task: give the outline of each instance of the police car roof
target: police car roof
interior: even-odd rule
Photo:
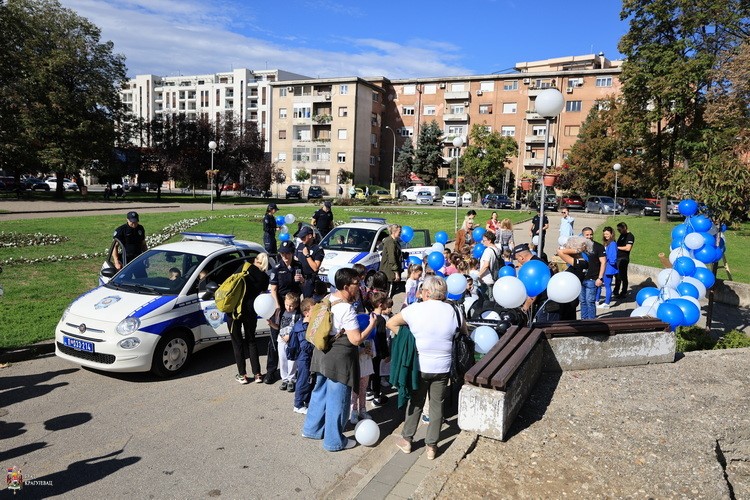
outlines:
[[[208,256],[223,249],[234,249],[239,248],[259,252],[265,252],[264,247],[256,243],[243,240],[234,240],[233,245],[227,245],[219,242],[211,241],[198,241],[189,240],[172,243],[169,243],[157,246],[153,250],[165,251],[182,252],[204,256]]]

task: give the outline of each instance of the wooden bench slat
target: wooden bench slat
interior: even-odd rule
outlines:
[[[529,332],[524,341],[520,344],[518,349],[513,354],[491,379],[490,385],[497,390],[506,390],[508,384],[513,376],[538,342],[542,335],[542,331],[538,329],[534,329]]]
[[[521,327],[517,326],[513,326],[506,331],[492,349],[487,353],[473,366],[466,372],[464,379],[467,382],[475,385],[479,385],[477,378],[491,362],[493,362],[507,344],[515,335]]]
[[[524,343],[529,336],[532,330],[528,328],[524,328],[518,330],[512,337],[505,347],[504,346],[495,358],[489,363],[485,367],[476,378],[478,384],[484,386],[489,386],[492,379],[496,372],[508,364],[509,361]]]

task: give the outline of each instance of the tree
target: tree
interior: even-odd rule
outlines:
[[[409,186],[411,181],[411,173],[414,167],[414,150],[413,143],[410,137],[408,136],[397,153],[397,158],[394,167],[394,181],[399,188],[405,188]]]
[[[510,162],[510,158],[518,154],[518,145],[512,137],[502,136],[498,131],[490,132],[484,126],[474,124],[471,129],[469,144],[460,160],[459,167],[459,177],[461,177],[461,169],[463,169],[463,176],[466,189],[472,192],[479,192],[491,187],[495,190],[504,183],[507,173],[506,164]],[[455,172],[455,164],[452,163],[451,172]]]
[[[114,125],[121,111],[119,88],[127,76],[123,56],[114,54],[112,42],[100,42],[100,29],[71,10],[64,8],[56,0],[9,0],[0,7],[3,27],[12,22],[18,25],[7,42],[17,52],[12,56],[3,58],[3,62],[12,66],[3,68],[3,73],[10,72],[17,81],[13,86],[0,88],[0,93],[10,99],[2,105],[13,110],[17,113],[12,124],[16,141],[2,150],[2,163],[7,164],[14,149],[21,147],[44,169],[56,172],[58,179],[57,196],[63,197],[64,189],[61,179],[68,173],[78,173],[79,169],[89,166],[93,160],[104,160],[110,157],[116,137]]]
[[[286,181],[286,175],[283,168],[278,166],[274,165],[272,169],[271,176],[271,180],[276,186],[276,196],[278,199],[279,194],[278,190],[280,185]]]
[[[421,127],[413,166],[415,172],[422,180],[427,185],[434,185],[438,179],[438,169],[444,165],[442,142],[443,131],[440,128],[437,122],[435,120]]]
[[[309,171],[305,168],[302,168],[295,171],[295,179],[296,181],[304,184],[306,181],[310,179],[311,175]]]

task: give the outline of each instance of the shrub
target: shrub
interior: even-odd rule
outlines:
[[[694,326],[688,327],[678,327],[675,333],[676,335],[677,343],[676,350],[679,352],[687,352],[701,350],[707,350],[712,349],[715,343],[711,337],[708,331],[700,327]]]
[[[735,329],[723,335],[716,343],[712,349],[722,349],[741,348],[750,347],[750,336],[740,331]]]

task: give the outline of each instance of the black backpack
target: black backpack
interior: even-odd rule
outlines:
[[[452,344],[452,358],[450,376],[451,383],[455,386],[459,386],[463,383],[464,375],[475,363],[474,353],[475,349],[475,344],[469,335],[462,332],[462,315],[455,304],[451,304],[455,312],[458,325],[453,337]]]

